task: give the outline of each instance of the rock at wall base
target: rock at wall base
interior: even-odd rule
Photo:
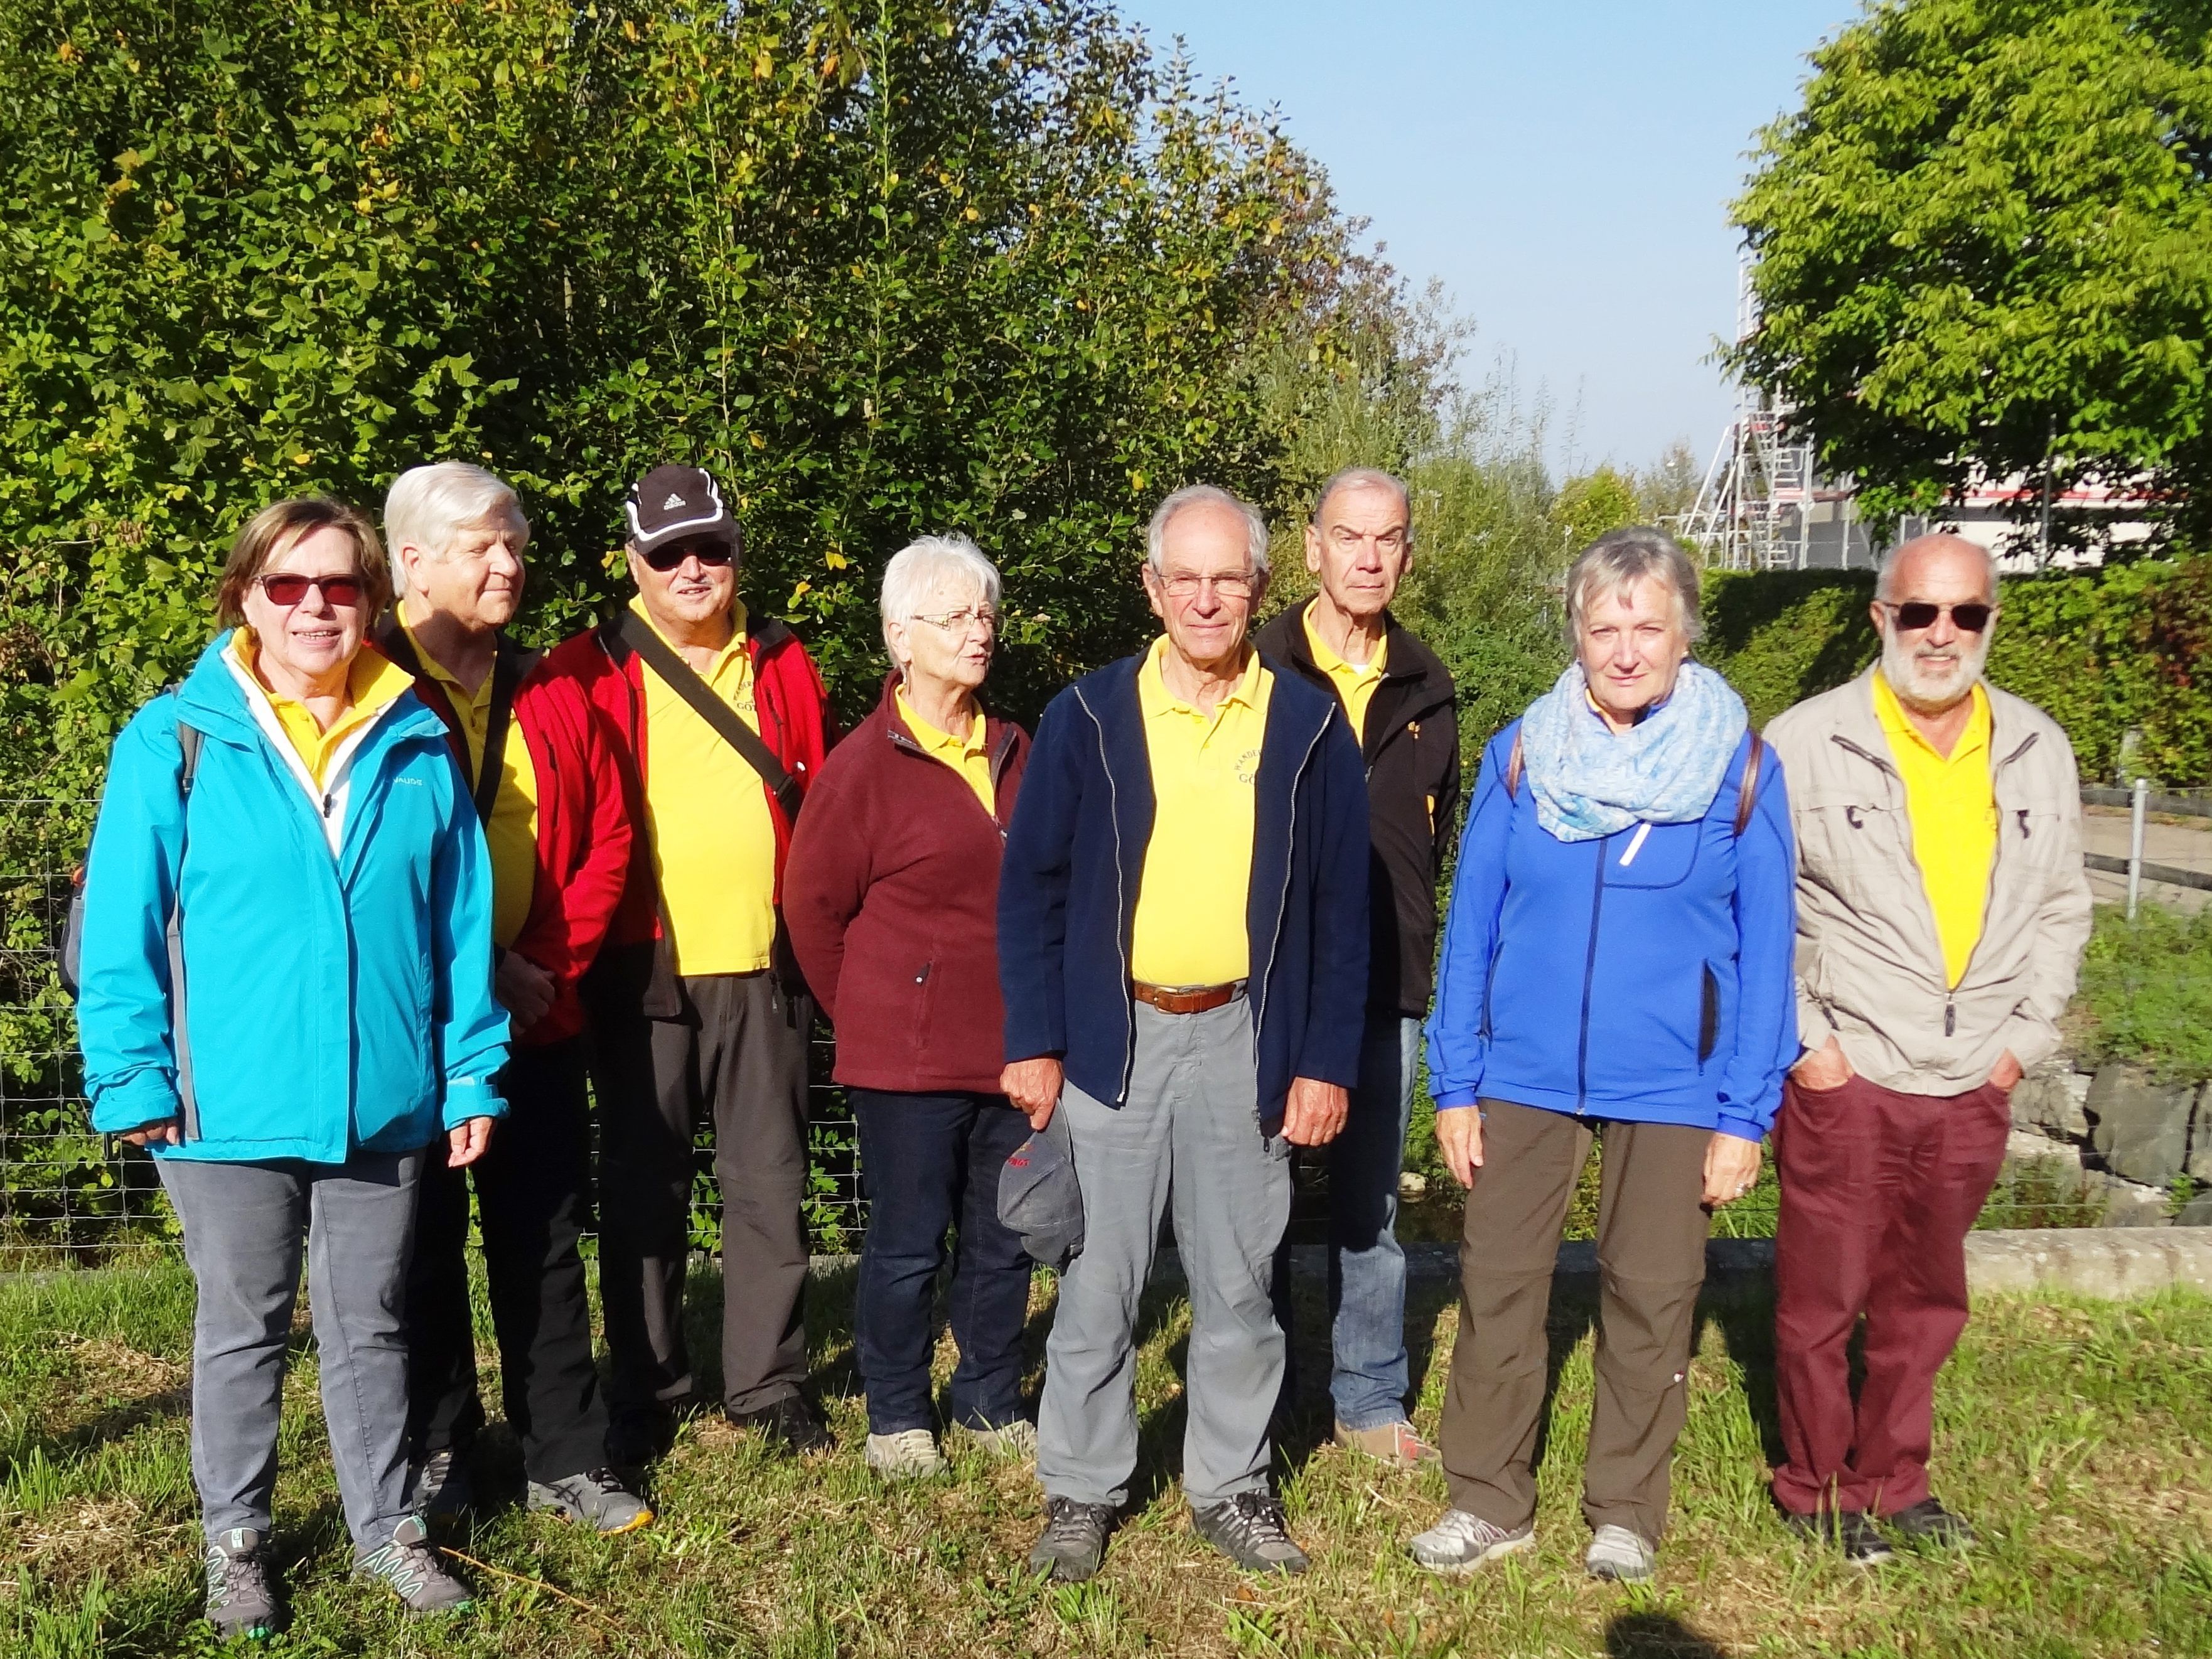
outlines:
[[[2117,1176],[2147,1187],[2166,1188],[2183,1170],[2188,1158],[2190,1120],[2197,1092],[2196,1086],[2160,1084],[2134,1066],[2112,1062],[2099,1069],[2089,1087],[2084,1108],[2091,1124],[2091,1143],[2105,1167]]]
[[[2074,1069],[2070,1060],[2063,1058],[2041,1065],[2027,1074],[2013,1091],[2009,1103],[2014,1129],[2034,1131],[2063,1141],[2087,1142],[2091,1130],[2084,1107],[2090,1085],[2089,1078]]]

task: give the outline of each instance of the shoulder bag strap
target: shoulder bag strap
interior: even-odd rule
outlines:
[[[795,823],[803,797],[798,785],[753,728],[748,726],[635,611],[624,611],[617,625],[620,637],[726,742],[757,772],[789,822]]]
[[[1504,787],[1510,799],[1517,799],[1517,792],[1524,768],[1523,750],[1520,733],[1516,732],[1506,766],[1504,776]]]

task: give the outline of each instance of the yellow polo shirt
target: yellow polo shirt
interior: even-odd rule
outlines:
[[[1169,642],[1162,636],[1139,667],[1137,687],[1157,807],[1133,921],[1131,972],[1136,981],[1168,987],[1219,985],[1247,978],[1250,970],[1248,906],[1255,818],[1255,787],[1273,678],[1254,650],[1241,679],[1207,714],[1169,691],[1161,668]]]
[[[1972,690],[1973,712],[1948,757],[1941,755],[1911,724],[1888,683],[1878,673],[1872,678],[1876,711],[1905,787],[1912,845],[1943,951],[1948,985],[1959,984],[1983,928],[1999,826],[1993,786],[1990,704],[1978,683]]]
[[[775,828],[761,776],[647,665],[642,673],[647,733],[645,744],[645,808],[664,912],[673,937],[676,971],[684,975],[756,972],[770,966],[775,935]],[[732,637],[702,678],[747,724],[757,729],[752,665],[745,646],[746,611],[741,602],[733,608]]]
[[[915,712],[902,684],[896,693],[897,711],[915,739],[927,755],[955,770],[973,790],[987,814],[995,819],[995,791],[986,739],[987,723],[980,709],[975,714],[970,732],[964,738],[940,732]]]
[[[536,880],[538,798],[534,764],[519,725],[510,718],[501,750],[501,780],[485,833],[494,878],[494,942],[501,948],[511,946],[527,921]],[[398,621],[426,674],[440,684],[462,726],[468,756],[467,781],[471,794],[481,769],[489,727],[495,674],[487,672],[473,694],[465,690],[457,678],[426,651],[402,614]]]
[[[249,629],[241,627],[234,630],[228,653],[262,686],[289,741],[319,788],[327,785],[330,765],[343,742],[411,687],[412,678],[371,646],[363,644],[349,666],[348,680],[349,707],[325,731],[305,705],[270,690],[257,671],[258,643]]]
[[[1364,722],[1374,693],[1384,674],[1388,638],[1378,641],[1370,661],[1364,665],[1352,665],[1328,646],[1313,623],[1313,608],[1317,600],[1308,605],[1303,617],[1305,636],[1316,665],[1326,674],[1346,710],[1356,738],[1364,744]]]

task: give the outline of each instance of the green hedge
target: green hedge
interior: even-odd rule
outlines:
[[[2014,578],[2003,583],[2001,617],[1988,667],[1991,681],[2047,710],[2069,732],[2086,779],[2114,777],[2125,732],[2141,730],[2137,763],[2148,775],[2170,787],[2212,784],[2212,669],[2199,668],[2212,638],[2212,556],[2176,561],[2142,561],[2091,572]],[[1864,572],[1722,574],[1706,583],[1703,659],[1728,675],[1761,725],[1798,701],[1848,680],[1875,659],[1878,645],[1868,616],[1873,578]]]

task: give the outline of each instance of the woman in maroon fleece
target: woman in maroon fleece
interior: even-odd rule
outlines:
[[[879,705],[823,763],[796,830],[786,875],[784,916],[803,970],[838,1036],[836,1072],[854,1109],[871,1211],[856,1291],[857,1350],[871,1422],[866,1461],[887,1480],[942,1474],[932,1403],[933,1295],[949,1228],[958,1229],[951,1325],[961,1354],[951,1386],[949,1419],[994,1455],[1033,1456],[1036,1431],[1022,1408],[1020,1339],[1027,1310],[1031,1265],[1019,1238],[996,1218],[998,1173],[1030,1127],[998,1090],[1004,1024],[994,939],[1000,854],[1029,743],[1021,728],[985,714],[976,700],[994,648],[1000,573],[964,537],[927,537],[901,550],[886,566],[880,606],[893,669]]]

